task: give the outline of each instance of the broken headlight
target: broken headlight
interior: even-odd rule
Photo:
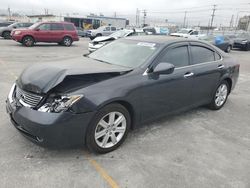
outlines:
[[[75,103],[80,100],[83,96],[84,95],[68,95],[70,96],[64,95],[66,96],[56,96],[52,98],[49,98],[44,105],[41,106],[38,110],[38,111],[45,112],[52,112],[57,113],[66,111]]]

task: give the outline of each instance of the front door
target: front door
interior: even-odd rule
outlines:
[[[39,25],[36,29],[34,33],[34,35],[36,39],[37,42],[46,42],[50,41],[51,35],[50,36],[51,32],[50,30],[51,28],[51,24],[47,23],[46,23]]]
[[[187,108],[192,104],[191,99],[193,76],[193,72],[192,67],[189,66],[189,55],[188,44],[183,43],[166,49],[154,63],[154,68],[158,63],[163,62],[170,63],[174,65],[175,69],[173,73],[164,75],[164,74],[157,76],[148,75],[144,75],[145,84],[142,90],[142,120],[147,120],[152,119],[169,114],[169,113],[178,111],[179,110]]]

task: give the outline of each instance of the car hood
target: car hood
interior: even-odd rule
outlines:
[[[73,79],[73,84],[79,80],[87,80],[88,83],[92,83],[95,82],[125,73],[131,70],[131,68],[121,67],[121,66],[104,63],[85,57],[84,56],[83,62],[55,64],[55,65],[48,64],[44,64],[34,65],[25,69],[19,77],[17,81],[17,85],[24,90],[39,94],[44,94],[54,88],[58,85],[65,81],[69,81],[69,79]],[[83,87],[86,83],[81,82]],[[109,75],[108,77],[104,75]]]
[[[244,38],[237,38],[233,40],[235,41],[233,42],[240,42],[248,40],[247,41],[250,39]]]
[[[115,38],[114,37],[106,36],[100,36],[102,37],[97,37],[92,41],[95,42],[102,42],[111,40],[115,40]]]

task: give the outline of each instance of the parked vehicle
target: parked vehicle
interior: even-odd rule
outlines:
[[[238,34],[234,40],[234,48],[238,48],[242,50],[249,51],[250,49],[250,34],[248,33],[241,33],[243,34]]]
[[[6,27],[14,23],[13,21],[3,21],[5,22],[0,22],[0,27]]]
[[[224,51],[228,53],[230,53],[233,47],[233,40],[230,40],[230,38],[226,36],[221,36],[207,35],[209,36],[200,37],[201,40],[204,40],[214,45]]]
[[[148,27],[145,27],[144,26],[143,31],[149,35],[169,35],[169,29],[165,27],[156,27],[146,26]]]
[[[97,37],[91,41],[89,43],[89,49],[88,47],[89,52],[92,52],[98,49],[111,42],[120,38],[122,38],[126,37],[131,36],[146,35],[146,33],[135,30],[136,31],[130,30],[120,30],[108,36],[105,36]]]
[[[194,30],[192,29],[188,29],[184,28],[180,30],[176,33],[171,33],[170,36],[181,37],[183,37],[188,34],[192,32]]]
[[[96,37],[105,36],[107,36],[117,31],[118,30],[116,27],[112,26],[102,26],[97,29],[93,30],[88,30],[87,33],[88,37],[92,40]]]
[[[0,36],[4,38],[5,39],[11,39],[11,35],[10,35],[12,31],[13,30],[19,28],[27,28],[31,26],[32,24],[33,26],[33,23],[19,22],[15,23],[14,23],[6,27],[1,27],[0,30]]]
[[[78,36],[82,37],[86,37],[87,36],[87,32],[82,28],[80,27],[76,27]]]
[[[105,153],[114,150],[122,144],[130,130],[136,128],[144,123],[164,116],[207,104],[213,110],[219,110],[226,103],[228,96],[235,87],[239,74],[239,64],[233,59],[217,48],[204,42],[164,36],[135,36],[117,40],[84,57],[82,61],[68,64],[39,64],[31,66],[24,70],[12,87],[8,96],[6,108],[12,122],[19,132],[34,142],[44,146],[66,146],[85,143],[91,151]]]
[[[75,26],[71,23],[67,22],[40,22],[33,25],[27,29],[16,29],[12,31],[11,35],[13,40],[14,40],[21,43],[25,46],[30,47],[39,42],[56,43],[60,45],[69,46],[74,42],[72,41],[78,41],[79,39]]]
[[[181,37],[192,39],[198,39],[202,37],[205,37],[206,35],[207,34],[203,34],[201,31],[195,30],[191,31],[191,32],[187,34],[183,34],[183,36]]]

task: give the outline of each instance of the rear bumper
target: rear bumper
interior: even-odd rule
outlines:
[[[56,113],[51,113],[41,112],[25,107],[16,107],[15,104],[10,104],[9,99],[6,102],[6,110],[10,116],[10,120],[17,130],[30,140],[40,145],[48,147],[54,147],[58,148],[63,147],[76,146],[83,145],[85,141],[85,135],[88,126],[95,113],[93,112],[86,113],[80,114],[76,114],[68,112]]]

